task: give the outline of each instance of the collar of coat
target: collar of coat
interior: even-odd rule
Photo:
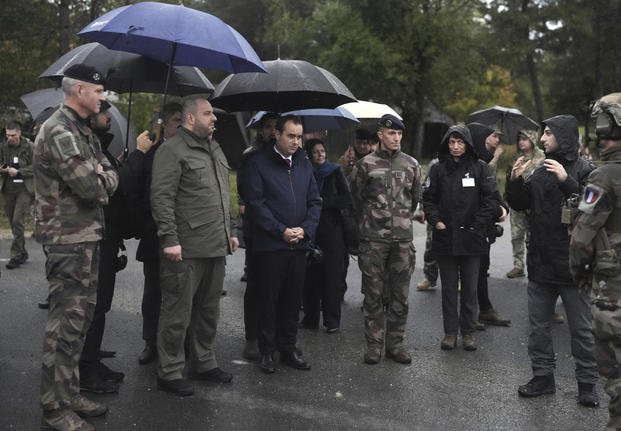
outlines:
[[[72,121],[76,125],[82,135],[89,136],[92,134],[92,130],[87,123],[85,119],[81,118],[75,110],[64,104],[60,106],[60,111]]]

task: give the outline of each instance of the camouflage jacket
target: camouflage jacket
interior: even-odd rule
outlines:
[[[0,162],[5,165],[10,166],[14,165],[14,158],[17,157],[19,165],[19,173],[18,177],[23,180],[23,185],[30,194],[34,194],[33,172],[32,165],[34,144],[28,139],[22,136],[18,145],[12,146],[5,141],[0,144]],[[2,174],[0,177],[0,190],[5,190],[4,187],[12,178],[7,174]]]
[[[103,153],[87,124],[69,107],[62,105],[42,126],[35,140],[34,157],[35,213],[35,234],[37,241],[46,244],[68,244],[93,241],[97,241],[103,237],[104,225],[104,218],[102,206],[108,203],[108,196],[114,192],[118,184],[118,176]],[[103,166],[103,172],[97,173],[97,165]]]
[[[413,240],[412,227],[412,220],[418,203],[421,197],[421,169],[416,159],[400,151],[391,154],[380,149],[364,157],[355,164],[351,174],[351,190],[357,217],[361,240],[382,242],[409,241]]]
[[[617,302],[621,298],[621,147],[606,159],[604,164],[590,173],[579,207],[580,214],[572,233],[569,255],[571,272],[578,285],[590,286],[594,275],[596,281],[605,281],[608,288],[617,292],[612,299]],[[609,244],[604,245],[602,240],[597,241],[596,236],[601,229],[605,231]]]

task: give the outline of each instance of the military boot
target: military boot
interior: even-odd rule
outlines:
[[[83,418],[90,417],[96,417],[104,415],[108,412],[108,408],[105,405],[92,401],[81,395],[77,395],[72,404],[71,409],[78,415]]]
[[[412,358],[409,352],[403,347],[392,349],[386,349],[386,357],[391,359],[399,363],[405,364],[409,364],[412,362]]]
[[[372,365],[379,363],[379,362],[381,358],[381,350],[378,348],[368,348],[368,349],[364,355],[364,363]]]
[[[481,322],[497,326],[511,326],[511,320],[505,319],[500,316],[493,308],[488,310],[480,312],[478,320]]]
[[[506,277],[509,278],[515,278],[524,277],[525,275],[523,268],[515,267],[513,269],[506,273]]]
[[[578,382],[578,403],[583,406],[588,407],[598,407],[600,403],[599,397],[596,390],[595,384],[586,383]]]
[[[44,412],[41,423],[41,429],[44,430],[69,431],[95,431],[95,429],[92,425],[80,418],[77,414],[70,410],[53,410]]]
[[[451,350],[455,348],[457,342],[457,338],[456,335],[445,335],[445,336],[441,343],[441,349],[444,350]]]
[[[469,351],[475,351],[477,348],[475,340],[475,337],[471,334],[466,334],[462,336],[463,348],[464,350]]]
[[[519,386],[518,391],[519,395],[523,397],[537,397],[541,395],[548,394],[552,394],[556,392],[554,374],[543,376],[534,376],[527,384]]]

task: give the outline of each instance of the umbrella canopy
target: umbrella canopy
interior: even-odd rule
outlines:
[[[309,109],[285,112],[281,115],[295,115],[301,118],[304,132],[308,133],[317,131],[342,129],[355,124],[360,123],[351,113],[339,107],[332,109]],[[260,111],[253,116],[246,126],[246,128],[253,128],[257,126],[266,111]]]
[[[383,104],[366,101],[356,101],[358,102],[349,103],[342,105],[339,107],[351,112],[357,119],[378,119],[387,114],[391,114],[402,120],[402,117],[393,109],[387,105]]]
[[[305,61],[297,60],[284,60],[264,61],[268,74],[254,73],[232,75],[228,76],[216,87],[212,101],[213,105],[229,111],[248,111],[263,110],[275,112],[284,112],[301,109],[322,108],[334,108],[344,103],[355,101],[355,97],[343,83],[329,71]]]
[[[257,54],[247,41],[234,29],[215,16],[182,6],[155,2],[142,2],[115,9],[101,16],[82,29],[78,34],[86,39],[100,43],[111,49],[136,53],[173,65],[195,66],[222,70],[233,73],[246,72],[261,72],[265,70]]]
[[[57,88],[50,88],[39,90],[23,95],[20,98],[36,122],[42,122],[48,119],[61,104],[63,100],[63,93],[61,89]],[[116,156],[120,155],[124,150],[127,142],[130,142],[130,149],[135,149],[135,138],[133,132],[128,126],[126,119],[112,103],[110,108],[111,118],[111,128],[109,132],[113,134],[114,138],[109,147],[110,153]],[[127,135],[129,129],[129,137]]]
[[[518,132],[523,129],[530,130],[538,130],[539,126],[535,121],[523,114],[520,110],[496,105],[496,106],[473,112],[468,117],[467,123],[478,122],[490,127],[493,127],[502,132],[501,140],[505,143],[512,144],[516,142]]]
[[[75,64],[82,63],[94,67],[106,76],[106,89],[121,93],[131,92],[146,93],[164,93],[169,66],[165,63],[132,53],[111,50],[100,44],[93,42],[76,47],[59,58],[40,75],[41,78],[48,78],[60,82],[66,69]],[[179,96],[201,93],[211,94],[214,89],[213,85],[198,68],[187,66],[176,66],[172,68],[167,90],[168,94]]]

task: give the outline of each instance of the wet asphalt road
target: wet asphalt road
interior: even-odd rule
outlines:
[[[348,277],[349,288],[343,306],[341,332],[329,335],[322,331],[300,330],[298,343],[312,367],[311,372],[282,368],[272,375],[265,375],[241,357],[244,337],[242,311],[244,284],[239,281],[243,267],[243,252],[229,257],[225,285],[228,295],[222,298],[217,350],[220,367],[234,374],[233,384],[224,385],[195,381],[195,396],[181,399],[157,390],[155,386],[155,365],[140,366],[136,360],[142,349],[140,306],[142,290],[142,268],[133,258],[137,242],[128,242],[129,266],[118,277],[113,309],[108,316],[103,348],[117,351],[116,358],[104,360],[111,368],[125,372],[126,377],[118,395],[90,395],[94,399],[109,405],[110,411],[107,416],[90,420],[98,430],[499,430],[595,430],[604,428],[607,418],[607,398],[598,384],[603,406],[597,409],[582,408],[576,404],[577,391],[566,324],[554,326],[555,348],[557,355],[557,394],[525,400],[517,396],[516,387],[531,378],[526,348],[528,330],[525,279],[509,280],[503,276],[511,267],[511,250],[506,221],[505,235],[492,249],[490,296],[497,311],[514,321],[510,328],[491,327],[477,333],[478,351],[466,352],[460,347],[450,353],[439,349],[442,334],[440,291],[417,292],[414,285],[421,278],[424,226],[416,225],[417,268],[412,279],[407,337],[413,353],[413,363],[407,366],[384,360],[374,367],[361,363],[364,345],[359,272],[356,262],[352,260]],[[30,261],[17,270],[5,270],[3,259],[0,283],[0,430],[37,430],[40,420],[39,391],[41,345],[46,313],[35,304],[46,295],[41,246],[28,239]],[[3,240],[2,255],[7,254],[9,241]]]

